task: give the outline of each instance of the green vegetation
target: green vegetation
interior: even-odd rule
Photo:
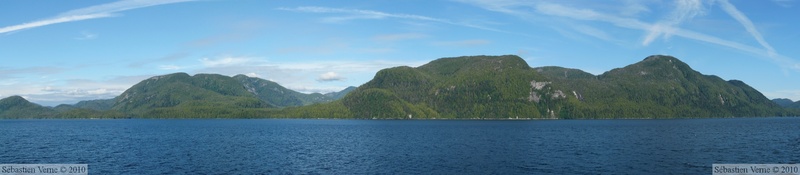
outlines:
[[[328,102],[340,99],[343,95],[352,90],[351,87],[340,92],[332,92],[324,95],[319,93],[305,94],[288,89],[274,82],[258,78],[250,77],[243,75],[237,75],[232,78],[242,83],[241,84],[245,87],[247,91],[255,95],[259,99],[275,107],[281,107],[302,106],[311,104]]]
[[[55,118],[57,113],[53,110],[28,101],[22,97],[18,96],[12,96],[0,100],[0,118]]]
[[[566,110],[562,116],[578,118],[662,118],[685,117],[734,117],[757,116],[777,116],[798,115],[783,109],[771,102],[759,92],[742,82],[737,80],[725,81],[718,77],[701,74],[691,69],[688,65],[673,57],[656,55],[648,57],[641,62],[624,67],[612,70],[598,76],[591,77],[573,70],[558,68],[536,69],[554,80],[554,86],[576,92],[572,95],[584,98]]]
[[[800,101],[798,101],[794,102],[789,99],[781,98],[777,98],[779,99],[773,99],[772,101],[780,106],[784,107],[787,110],[795,113],[796,114],[800,114]]]
[[[153,77],[137,84],[127,90],[115,99],[115,104],[112,109],[125,113],[131,117],[142,118],[191,118],[195,116],[220,115],[231,113],[234,111],[228,111],[238,108],[265,108],[269,106],[249,92],[237,81],[229,77],[220,75],[204,74],[200,74],[193,76],[183,73],[176,73],[167,75]]]
[[[54,108],[43,107],[29,102],[22,97],[14,96],[0,100],[0,118],[348,118],[371,119],[477,119],[544,118],[576,119],[599,118],[694,118],[717,117],[794,116],[800,114],[800,103],[784,100],[770,101],[759,92],[743,82],[736,80],[725,81],[716,76],[704,75],[691,69],[688,65],[673,57],[658,55],[647,57],[643,61],[596,75],[579,70],[551,66],[532,68],[522,59],[513,55],[499,56],[472,56],[438,59],[417,68],[403,66],[385,69],[378,72],[372,80],[359,87],[350,87],[340,92],[305,94],[287,89],[274,82],[242,75],[231,77],[212,74],[198,74],[193,76],[183,73],[178,73],[153,77],[136,84],[114,99],[85,101],[72,105],[60,105]]]
[[[800,101],[798,101],[794,102],[789,99],[781,98],[771,100],[780,106],[787,108],[791,108],[800,109]]]

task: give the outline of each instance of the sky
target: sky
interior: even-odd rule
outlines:
[[[231,76],[242,74],[274,81],[288,88],[305,93],[338,91],[350,86],[358,86],[370,80],[381,69],[399,66],[419,66],[438,58],[474,55],[519,55],[533,67],[556,66],[581,69],[596,75],[643,60],[646,56],[658,54],[675,56],[703,74],[716,75],[726,80],[742,80],[768,97],[800,100],[800,2],[796,0],[663,0],[586,1],[572,0],[547,1],[509,0],[300,1],[240,0],[123,0],[119,1],[7,0],[0,5],[0,99],[16,94],[41,105],[72,104],[82,100],[113,98],[135,84],[149,77],[177,72],[221,74]]]

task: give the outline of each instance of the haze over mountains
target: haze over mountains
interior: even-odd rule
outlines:
[[[663,118],[796,116],[800,112],[787,108],[793,106],[783,100],[773,102],[743,82],[736,80],[723,80],[717,76],[701,74],[674,57],[658,55],[650,56],[637,63],[596,75],[579,70],[559,67],[542,67],[532,68],[520,57],[512,55],[499,56],[470,56],[438,59],[416,68],[402,66],[380,70],[372,80],[357,88],[351,87],[339,92],[324,94],[305,94],[290,90],[274,82],[242,75],[231,77],[213,74],[199,74],[192,76],[185,73],[177,73],[153,77],[136,84],[114,99],[83,101],[73,105],[60,105],[54,108],[43,107],[29,102],[17,95],[0,100],[0,118],[279,118],[358,118],[381,119],[454,119],[458,118],[479,119],[540,118],[574,119],[581,118]]]

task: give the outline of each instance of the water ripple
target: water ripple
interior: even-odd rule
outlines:
[[[712,163],[800,163],[800,132],[800,119],[794,118],[746,119],[638,120],[500,121],[381,121],[359,120],[0,120],[0,163],[88,163],[91,174],[700,174],[707,173]]]

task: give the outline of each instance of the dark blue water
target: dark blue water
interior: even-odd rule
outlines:
[[[779,164],[800,162],[800,118],[746,118],[740,119],[625,120],[555,120],[533,121],[441,121],[357,120],[81,120],[0,120],[0,164],[26,164],[49,163],[89,164],[90,174],[710,174],[712,163],[772,163]]]

